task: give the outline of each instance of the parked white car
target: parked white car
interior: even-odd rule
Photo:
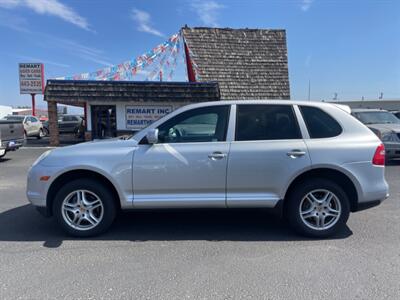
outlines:
[[[364,125],[345,111],[331,104],[280,100],[265,101],[222,101],[196,104],[181,108],[159,120],[129,139],[112,139],[99,142],[90,142],[45,152],[33,165],[28,174],[27,195],[31,203],[46,215],[53,215],[61,227],[70,234],[77,236],[89,236],[104,232],[112,223],[119,209],[190,208],[279,208],[295,230],[302,234],[314,237],[326,237],[337,233],[346,223],[350,213],[378,204],[388,196],[388,186],[384,177],[385,150],[381,141]]]
[[[39,139],[45,136],[45,135],[42,123],[40,121],[37,117],[29,115],[9,115],[3,118],[6,120],[14,121],[18,121],[22,123],[24,127],[24,132],[26,137],[36,137]]]

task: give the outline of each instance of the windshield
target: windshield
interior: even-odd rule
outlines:
[[[358,112],[354,113],[354,114],[359,120],[365,124],[400,124],[400,120],[390,113],[385,111],[375,111],[371,112]]]

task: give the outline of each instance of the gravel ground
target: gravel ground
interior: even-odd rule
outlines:
[[[326,240],[307,240],[294,235],[280,219],[261,210],[212,210],[190,211],[134,212],[121,214],[109,232],[100,237],[91,239],[75,239],[65,236],[57,227],[52,219],[47,219],[38,214],[25,197],[26,173],[31,163],[45,150],[39,147],[9,153],[0,163],[0,299],[47,299],[51,298],[120,299],[319,299],[400,299],[400,163],[394,164],[385,168],[392,195],[383,204],[372,209],[352,214],[348,223],[348,228],[334,238]]]

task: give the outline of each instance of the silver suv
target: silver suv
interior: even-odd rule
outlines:
[[[178,208],[279,208],[295,230],[301,234],[320,238],[330,236],[340,230],[345,225],[350,213],[378,204],[388,196],[388,186],[384,177],[385,152],[383,144],[368,128],[348,113],[331,104],[293,101],[224,101],[194,104],[179,109],[157,121],[129,139],[114,139],[90,142],[56,149],[45,153],[33,164],[28,174],[27,197],[43,213],[48,216],[53,215],[64,230],[75,236],[91,236],[105,231],[112,223],[118,210],[135,209]]]

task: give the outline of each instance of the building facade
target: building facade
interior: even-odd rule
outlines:
[[[90,81],[82,80],[48,80],[43,99],[48,102],[50,138],[52,145],[58,145],[57,110],[57,104],[61,104],[78,106],[83,108],[86,121],[86,139],[111,137],[142,129],[153,121],[183,105],[199,102],[222,100],[271,99],[290,99],[286,37],[285,30],[251,29],[211,28],[198,27],[193,28],[185,27],[179,32],[183,40],[185,59],[187,70],[188,82],[167,82],[95,80]]]

